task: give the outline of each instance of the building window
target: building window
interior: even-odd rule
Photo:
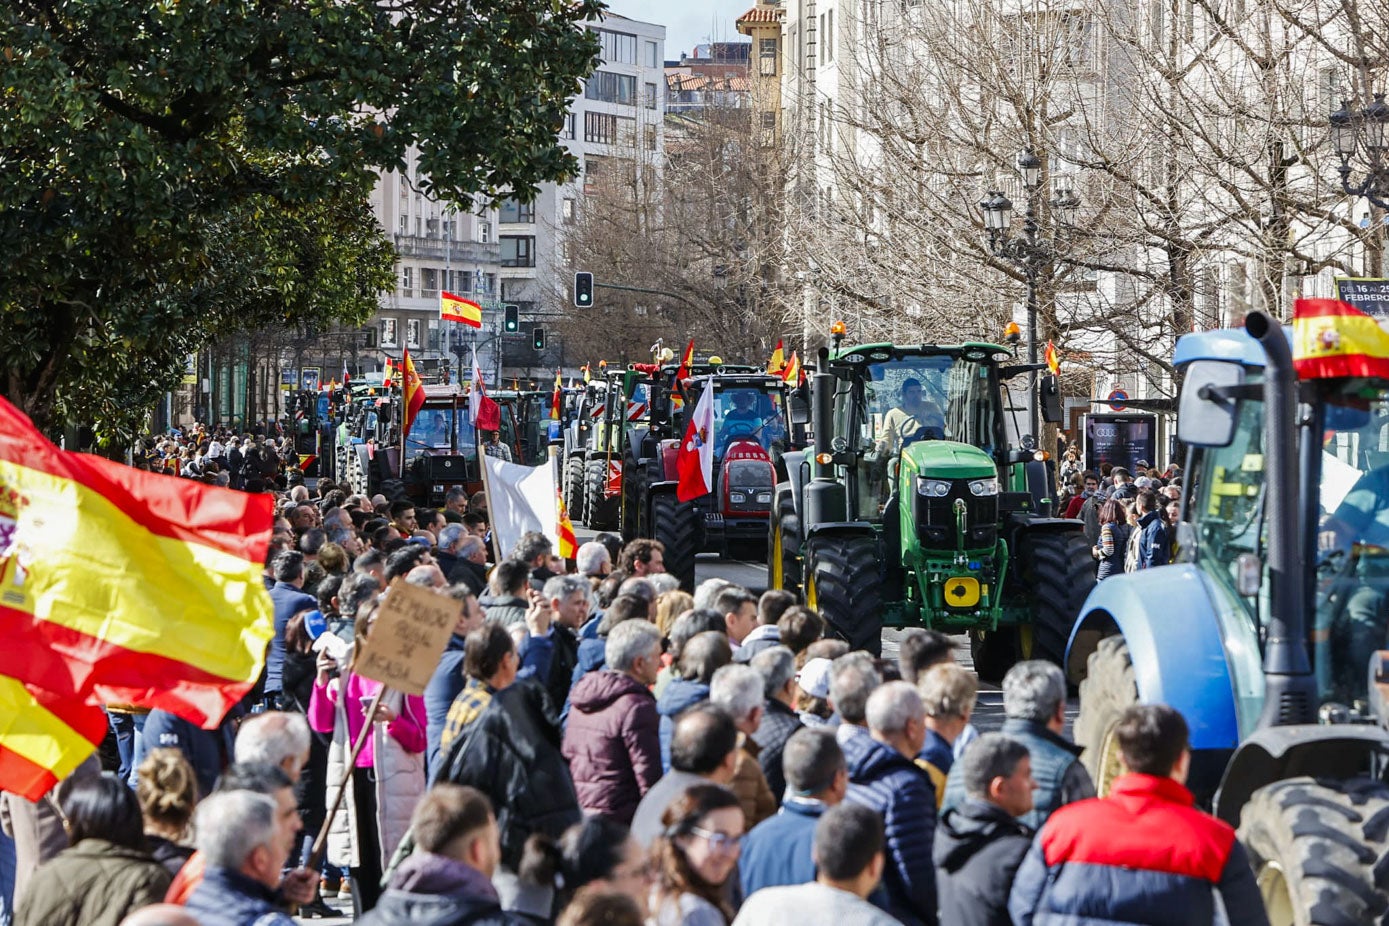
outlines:
[[[826,13],[825,31],[824,40],[824,52],[826,61],[834,61],[834,9],[830,8]]]
[[[409,220],[407,215],[402,214],[399,218],[399,234],[403,235],[407,235],[409,226],[408,224]]]
[[[598,30],[602,47],[602,57],[605,63],[616,63],[633,65],[637,64],[637,36],[602,29]]]
[[[647,151],[657,151],[658,141],[657,127],[653,125],[648,125],[644,127],[644,143]]]
[[[565,118],[565,127],[562,134],[562,138],[572,140],[576,138],[576,115],[572,112],[568,112]]]
[[[413,295],[413,268],[408,266],[402,266],[401,271],[401,294],[408,297]]]
[[[501,266],[506,267],[535,267],[535,236],[501,236],[499,240],[501,251]]]
[[[632,75],[625,75],[604,71],[596,71],[585,85],[585,95],[587,99],[624,105],[634,105],[636,100],[636,77]]]
[[[645,55],[645,65],[649,68],[657,68],[661,66],[658,51],[658,44],[653,41],[647,41],[644,43]]]
[[[438,277],[439,271],[433,268],[421,268],[421,296],[428,297],[437,295],[438,285]]]
[[[491,242],[491,223],[484,221],[479,223],[479,241],[485,244]]]
[[[561,210],[562,223],[568,225],[573,223],[575,219],[576,207],[576,202],[573,197],[563,199]]]
[[[406,320],[406,346],[412,348],[420,348],[421,323],[419,319],[411,318]]]
[[[584,142],[591,143],[614,144],[617,140],[617,119],[615,115],[597,112],[584,112],[585,123]]]
[[[381,320],[381,327],[380,346],[385,348],[398,346],[398,332],[397,328],[398,322],[396,318],[390,317],[383,317]]]
[[[658,98],[657,84],[648,82],[644,84],[644,106],[649,110],[656,110]]]
[[[472,289],[473,271],[458,271],[454,270],[447,273],[449,280],[448,290],[453,293],[470,293]]]
[[[765,76],[776,76],[777,72],[778,38],[760,38],[759,43],[759,74]]]
[[[496,275],[492,273],[487,273],[482,275],[483,293],[494,293],[496,289]]]
[[[762,128],[770,130],[775,130],[777,123],[777,113],[773,111],[765,111],[760,114]]]
[[[427,348],[431,350],[439,350],[441,346],[440,328],[438,319],[430,319],[428,325],[428,339]]]
[[[513,199],[507,199],[502,204],[499,211],[499,222],[503,224],[534,224],[534,205],[526,203]]]

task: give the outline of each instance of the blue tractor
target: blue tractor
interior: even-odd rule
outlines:
[[[1389,748],[1384,701],[1389,690],[1389,382],[1363,379],[1296,380],[1287,332],[1264,313],[1251,313],[1244,329],[1191,334],[1179,339],[1174,359],[1183,379],[1177,432],[1187,451],[1177,563],[1102,580],[1088,597],[1071,634],[1067,664],[1077,669],[1081,706],[1074,733],[1101,794],[1121,769],[1113,732],[1120,713],[1132,703],[1166,703],[1180,710],[1191,725],[1192,762],[1189,786],[1218,816],[1239,827],[1273,923],[1290,926],[1389,923]]]

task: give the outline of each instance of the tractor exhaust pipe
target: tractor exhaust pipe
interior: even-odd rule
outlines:
[[[1269,539],[1270,613],[1264,651],[1265,702],[1258,727],[1316,723],[1317,689],[1307,650],[1306,595],[1307,577],[1299,547],[1298,512],[1300,493],[1292,490],[1297,484],[1294,434],[1297,405],[1297,383],[1290,349],[1281,324],[1260,310],[1246,316],[1246,332],[1263,346],[1267,360],[1265,371],[1265,502]]]

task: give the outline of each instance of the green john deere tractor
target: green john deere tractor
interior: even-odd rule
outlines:
[[[1039,657],[1062,663],[1071,625],[1094,582],[1094,562],[1080,522],[1052,517],[1054,483],[1050,465],[1030,435],[1010,447],[1005,418],[1004,383],[1041,366],[1013,363],[1013,350],[996,344],[971,342],[953,346],[877,344],[821,350],[811,389],[812,450],[786,454],[789,480],[776,488],[769,549],[769,586],[797,591],[826,618],[833,631],[858,648],[880,652],[882,627],[922,626],[970,634],[977,669],[986,678],[998,678],[1017,659]],[[1052,422],[1061,417],[1053,378],[1041,378],[1043,417]]]

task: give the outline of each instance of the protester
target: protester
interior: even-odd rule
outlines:
[[[736,867],[744,825],[742,812],[735,797],[724,788],[709,783],[690,786],[665,811],[662,818],[663,830],[652,846],[652,855],[658,867],[657,883],[653,893],[652,912],[655,926],[725,926],[734,918],[724,885]]]
[[[964,926],[1011,926],[1008,899],[1013,879],[1032,841],[1033,831],[1016,819],[1033,809],[1033,785],[1029,753],[1024,745],[999,733],[982,734],[961,761],[966,801],[941,816],[936,831],[933,852],[942,923]]]
[[[732,718],[722,709],[706,701],[687,710],[675,720],[671,742],[671,769],[644,796],[633,819],[631,833],[644,846],[650,846],[664,828],[662,821],[666,808],[688,787],[705,783],[726,785],[731,781],[737,758],[738,731]]]
[[[1059,809],[1046,821],[1017,872],[1008,904],[1014,924],[1026,926],[1077,922],[1168,924],[1179,926],[1216,921],[1214,894],[1219,893],[1226,921],[1243,926],[1268,926],[1268,916],[1246,852],[1229,824],[1195,808],[1193,795],[1184,786],[1191,763],[1187,724],[1178,711],[1164,705],[1136,705],[1125,710],[1113,732],[1126,773],[1112,782],[1107,798],[1085,800]]]
[[[556,908],[564,909],[588,886],[623,894],[631,899],[644,916],[653,880],[652,867],[646,851],[631,835],[628,828],[606,816],[590,815],[569,828],[558,841],[533,836],[527,847],[527,855],[522,864],[522,875],[537,883],[553,883],[556,888]]]
[[[867,806],[883,818],[887,843],[887,862],[884,880],[889,912],[907,925],[936,923],[936,895],[931,853],[936,819],[936,803],[929,778],[914,762],[925,740],[925,709],[915,688],[905,681],[887,682],[873,691],[864,708],[869,735],[840,736],[850,776],[847,800]]]
[[[648,621],[632,620],[615,627],[606,642],[606,669],[587,675],[574,687],[562,751],[569,766],[582,809],[588,813],[604,814],[621,823],[629,825],[643,796],[661,776],[659,719],[649,687],[654,684],[660,663],[661,641],[660,631]]]
[[[158,748],[148,751],[138,771],[139,778],[136,793],[142,815],[146,845],[152,857],[167,870],[171,878],[177,874],[194,851],[188,841],[190,836],[189,826],[199,797],[194,771],[178,749]]]
[[[727,637],[720,632],[708,631],[691,638],[682,649],[678,665],[678,676],[667,685],[657,703],[663,769],[669,771],[671,764],[671,739],[677,717],[691,707],[709,699],[710,684],[717,670],[731,662],[732,654]]]
[[[60,789],[58,798],[71,846],[37,869],[15,909],[14,926],[116,926],[131,910],[160,901],[169,885],[172,875],[147,852],[140,806],[135,794],[113,774],[107,772],[96,777],[68,780]]]
[[[735,926],[798,926],[809,923],[835,924],[839,926],[898,926],[899,921],[868,902],[867,898],[878,886],[886,865],[884,850],[884,827],[881,819],[867,808],[846,804],[828,809],[816,824],[812,849],[817,870],[813,881],[792,886],[769,887],[749,897],[734,922]]]
[[[441,764],[445,761],[445,754],[453,748],[454,743],[465,738],[472,725],[483,712],[496,692],[510,686],[517,678],[520,665],[512,635],[499,623],[487,621],[469,633],[465,640],[463,662],[464,685],[448,709],[441,734],[438,754],[431,764],[430,780],[437,780]]]
[[[1079,758],[1081,751],[1061,735],[1065,725],[1066,687],[1064,675],[1059,667],[1043,659],[1017,663],[1005,676],[1002,683],[1005,721],[999,732],[1022,743],[1029,751],[1032,774],[1037,783],[1034,809],[1023,816],[1020,821],[1035,830],[1060,806],[1094,796],[1095,790],[1089,775]],[[952,766],[942,807],[945,811],[962,803],[965,796],[962,778]]]
[[[664,559],[664,545],[658,540],[641,538],[624,545],[615,571],[626,576],[640,577],[652,574],[665,572]]]
[[[778,645],[758,653],[749,664],[763,678],[764,711],[759,726],[751,737],[759,749],[758,760],[776,804],[780,805],[785,788],[782,764],[782,752],[788,740],[803,725],[795,712],[796,673],[795,658],[791,650],[784,646]]]
[[[458,603],[459,613],[451,634],[423,696],[425,706],[427,735],[426,768],[432,772],[440,747],[444,727],[449,710],[466,683],[463,667],[467,635],[483,626],[484,614],[469,586],[456,583],[446,591],[447,595]]]
[[[304,555],[296,551],[284,551],[274,558],[271,565],[275,581],[269,592],[274,608],[274,633],[267,656],[264,680],[264,700],[269,707],[277,709],[282,686],[282,674],[285,655],[285,638],[286,626],[293,614],[318,608],[316,599],[303,591],[305,582]],[[211,782],[205,782],[210,790]]]
[[[751,827],[775,813],[777,804],[758,761],[760,748],[752,738],[761,723],[764,711],[763,689],[765,685],[760,674],[749,666],[733,664],[722,667],[715,673],[710,686],[710,701],[730,713],[739,732],[739,745],[733,777],[728,786],[738,797],[746,825]]]
[[[644,907],[628,895],[596,885],[580,891],[557,921],[557,926],[646,926]]]
[[[781,643],[778,622],[787,609],[797,603],[795,595],[785,590],[771,589],[762,594],[756,604],[756,625],[747,635],[735,656],[735,661],[745,663],[750,661],[758,652]]]
[[[827,809],[840,803],[847,792],[848,775],[843,753],[830,731],[802,729],[790,737],[783,754],[784,777],[787,783],[787,793],[778,812],[752,829],[744,840],[740,871],[744,896],[767,887],[805,883],[815,878],[812,844],[816,823]]]
[[[298,837],[298,814],[291,814],[293,825],[287,825],[281,808],[273,797],[247,790],[232,790],[215,793],[202,802],[195,817],[197,847],[205,861],[204,876],[185,906],[202,926],[293,926],[294,921],[282,911],[276,890],[281,880],[281,871]]]
[[[357,921],[365,926],[525,926],[526,920],[503,911],[497,890],[491,882],[502,856],[498,825],[486,796],[474,788],[446,783],[433,786],[420,800],[412,815],[410,827],[416,850],[396,869],[376,908]]]
[[[944,801],[947,778],[954,761],[956,742],[969,726],[977,692],[977,680],[974,674],[953,663],[936,664],[920,676],[917,684],[926,712],[926,741],[918,758],[931,779],[938,806]]]

